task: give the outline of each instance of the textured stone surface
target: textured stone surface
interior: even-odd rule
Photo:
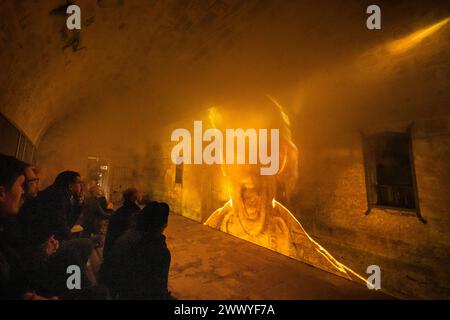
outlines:
[[[328,70],[343,62],[347,62],[377,43],[401,36],[419,27],[427,25],[449,14],[446,1],[434,1],[433,5],[387,2],[390,8],[383,17],[385,29],[381,32],[368,32],[364,22],[366,6],[359,1],[348,1],[344,6],[337,2],[256,0],[246,1],[231,0],[183,1],[166,0],[154,1],[112,1],[81,0],[76,2],[82,9],[82,29],[79,33],[79,45],[73,50],[71,45],[74,35],[64,31],[65,15],[52,13],[66,2],[61,0],[39,1],[26,0],[22,1],[7,0],[0,3],[0,59],[2,67],[0,78],[0,111],[23,128],[32,141],[38,142],[47,129],[69,114],[90,114],[107,113],[114,109],[118,112],[133,109],[129,116],[135,113],[148,119],[159,117],[169,123],[176,116],[182,118],[194,110],[198,112],[204,104],[225,97],[232,92],[237,95],[253,93],[283,93],[287,89],[296,90],[299,81],[304,81],[323,68]],[[176,115],[171,111],[177,107]]]
[[[168,245],[172,254],[172,262],[169,278],[169,287],[173,295],[181,299],[335,299],[391,299],[391,297],[380,292],[368,290],[364,285],[360,285],[276,253],[200,224],[180,216],[172,215],[169,221],[169,226],[166,232]]]
[[[299,176],[294,194],[286,204],[311,234],[338,259],[362,274],[369,264],[379,264],[382,270],[382,288],[396,296],[408,298],[450,298],[449,183],[450,49],[448,25],[402,55],[388,55],[386,44],[450,16],[448,1],[421,2],[383,1],[383,30],[372,33],[365,28],[365,5],[358,1],[335,2],[297,1],[107,1],[81,0],[83,28],[79,35],[63,34],[64,16],[49,13],[64,1],[0,1],[0,110],[39,145],[37,161],[48,168],[47,185],[59,171],[69,168],[85,173],[87,156],[97,156],[110,160],[112,167],[128,169],[123,185],[133,184],[157,199],[168,201],[174,211],[201,223],[229,199],[219,167],[186,167],[182,186],[174,184],[175,166],[170,163],[170,127],[190,127],[193,119],[202,119],[210,106],[237,104],[236,119],[251,119],[254,114],[244,112],[252,99],[270,94],[278,98],[291,117],[293,140],[299,149]],[[421,212],[428,223],[423,225],[416,217],[399,212],[376,210],[366,216],[367,205],[360,131],[402,130],[413,122],[414,155]],[[155,145],[161,145],[161,151],[152,150]],[[70,45],[79,36],[77,47]]]

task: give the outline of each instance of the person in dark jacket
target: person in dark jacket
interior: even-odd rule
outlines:
[[[22,196],[24,192],[22,185],[25,181],[24,171],[25,167],[24,163],[12,157],[0,155],[0,299],[22,299],[27,291],[30,291],[23,267],[20,260],[20,255],[12,248],[8,244],[7,239],[5,239],[5,220],[12,216],[18,215]]]
[[[10,217],[4,221],[4,235],[9,239],[10,243],[14,243],[15,247],[20,249],[24,255],[29,254],[29,252],[35,249],[30,243],[30,241],[26,235],[34,233],[33,226],[26,224],[29,219],[35,210],[36,202],[36,198],[38,194],[39,188],[38,184],[39,180],[35,172],[35,170],[31,165],[25,164],[24,174],[25,180],[23,185],[24,193],[22,197],[23,201],[18,214]]]
[[[166,203],[150,202],[136,217],[136,225],[128,230],[125,234],[118,239],[113,246],[110,253],[106,258],[100,273],[101,279],[105,284],[109,286],[113,298],[118,299],[155,299],[160,300],[172,298],[168,290],[168,277],[171,259],[171,255],[166,243],[166,239],[163,232],[168,223],[169,207]]]
[[[68,293],[66,282],[67,275],[66,270],[69,265],[78,265],[82,271],[82,287],[92,286],[86,275],[86,264],[95,245],[89,238],[74,238],[70,232],[80,213],[82,206],[82,195],[80,174],[73,171],[64,171],[58,175],[52,185],[38,194],[32,209],[24,219],[28,232],[26,236],[30,246],[37,248],[50,242],[56,244],[56,252],[50,256],[37,254],[33,258],[32,264],[36,273],[40,275],[39,290],[47,294],[52,293],[63,296]]]
[[[107,220],[111,217],[111,215],[107,208],[107,199],[103,196],[103,192],[99,186],[95,185],[89,189],[89,193],[85,200],[82,212],[79,220],[84,230],[84,232],[88,237],[95,236],[99,234],[102,221]]]
[[[8,227],[8,218],[14,217],[18,214],[24,192],[23,185],[25,182],[25,176],[24,172],[28,165],[18,160],[13,157],[0,154],[0,300],[9,299],[25,299],[29,300],[33,299],[45,299],[35,293],[32,280],[29,276],[22,254],[21,250],[16,247],[14,238],[11,238]]]
[[[123,197],[124,201],[122,206],[113,214],[109,221],[108,229],[106,237],[103,251],[103,255],[106,256],[116,240],[129,228],[132,223],[135,214],[139,212],[140,208],[137,204],[140,198],[140,195],[137,189],[133,188],[129,188],[123,192]]]
[[[39,189],[39,179],[35,172],[35,169],[31,165],[25,164],[24,174],[25,180],[23,185],[24,193],[22,197],[23,203],[20,208],[18,215],[11,216],[3,220],[3,236],[8,242],[21,256],[25,264],[29,265],[31,269],[28,272],[32,271],[33,257],[35,255],[41,255],[47,257],[51,255],[56,251],[59,244],[53,237],[49,237],[44,243],[37,245],[33,244],[29,236],[34,232],[33,225],[26,224],[27,221],[31,221],[31,218],[36,208],[36,200]]]
[[[71,237],[71,229],[74,225],[82,209],[82,194],[81,179],[79,173],[72,171],[64,171],[57,176],[53,184],[38,194],[37,202],[37,221],[35,221],[35,236],[40,243],[53,234],[57,240],[69,240]]]

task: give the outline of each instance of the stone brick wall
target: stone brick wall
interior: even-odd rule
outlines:
[[[367,203],[362,146],[357,143],[359,137],[355,135],[355,145],[337,150],[326,150],[318,151],[303,150],[304,155],[296,198],[288,205],[315,238],[337,258],[364,275],[367,267],[372,264],[380,265],[382,272],[382,287],[385,291],[402,298],[448,298],[450,294],[450,274],[447,267],[450,262],[450,244],[448,230],[450,222],[450,183],[448,165],[450,161],[450,139],[449,130],[429,135],[421,124],[413,132],[413,151],[421,213],[427,223],[422,223],[413,213],[400,211],[374,208],[366,215]]]

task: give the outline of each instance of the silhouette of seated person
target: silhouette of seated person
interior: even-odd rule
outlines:
[[[123,204],[110,218],[103,251],[104,256],[106,256],[116,240],[129,228],[133,221],[134,215],[141,210],[137,203],[141,198],[140,194],[137,189],[133,188],[129,188],[123,192]]]
[[[105,235],[102,231],[102,227],[108,220],[112,215],[111,211],[108,208],[108,202],[101,189],[99,185],[96,185],[89,188],[89,193],[85,200],[83,207],[82,212],[79,218],[79,223],[84,229],[82,234],[86,237],[90,238],[96,243],[97,247],[103,247]]]
[[[48,244],[53,244],[55,252],[51,255],[43,255],[40,250],[35,250],[31,263],[39,281],[39,290],[47,294],[54,293],[60,296],[70,295],[66,285],[67,275],[66,271],[69,265],[78,265],[82,271],[82,288],[90,287],[91,283],[86,276],[86,264],[92,252],[94,245],[90,239],[84,238],[74,238],[71,231],[81,211],[83,200],[80,175],[73,171],[64,171],[57,176],[53,184],[39,193],[31,209],[23,213],[22,220],[25,226],[24,228],[27,232],[25,236],[30,247],[39,248]]]
[[[101,200],[103,196],[103,192],[99,186],[96,185],[89,188],[79,220],[84,230],[87,235],[98,234],[99,227],[99,223],[102,219],[109,218],[108,214],[102,206]]]
[[[119,238],[113,246],[110,253],[105,259],[104,263],[100,272],[100,278],[110,289],[111,295],[113,299],[153,299],[162,300],[171,298],[168,288],[168,276],[171,258],[171,254],[166,244],[166,239],[163,232],[168,223],[169,207],[166,203],[150,202],[136,218],[136,225],[126,231],[124,235]]]
[[[9,227],[9,219],[14,217],[18,214],[24,192],[23,185],[25,182],[25,171],[29,166],[13,157],[0,154],[0,300],[16,300],[20,299],[31,300],[40,300],[45,298],[35,293],[33,280],[28,271],[28,267],[24,260],[23,251],[16,241],[20,234],[15,235],[11,235]],[[19,231],[21,229],[13,229]]]
[[[11,216],[5,221],[4,228],[4,233],[9,239],[10,243],[14,243],[14,246],[20,250],[23,255],[27,256],[31,254],[36,248],[30,244],[30,240],[28,239],[27,235],[34,231],[26,228],[32,228],[32,226],[26,225],[24,219],[35,210],[36,203],[36,199],[39,189],[39,184],[38,186],[39,179],[36,174],[35,168],[28,164],[24,164],[25,168],[23,173],[25,178],[23,185],[24,193],[22,197],[22,204],[17,215]],[[52,250],[48,249],[50,253]]]

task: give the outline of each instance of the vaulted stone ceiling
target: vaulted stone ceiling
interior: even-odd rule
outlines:
[[[378,1],[380,6],[386,5],[383,15],[383,28],[387,31],[371,32],[365,28],[367,1],[340,1],[210,0],[185,1],[163,0],[83,0],[75,1],[82,9],[82,30],[78,33],[65,31],[64,0],[34,1],[5,0],[0,2],[0,111],[22,128],[33,141],[37,142],[49,126],[65,117],[83,114],[107,115],[114,114],[127,119],[147,119],[159,124],[168,123],[210,105],[231,99],[261,94],[283,95],[314,75],[317,70],[323,71],[353,59],[372,47],[448,16],[448,1],[435,1],[431,7],[428,0],[415,5],[408,1]]]

